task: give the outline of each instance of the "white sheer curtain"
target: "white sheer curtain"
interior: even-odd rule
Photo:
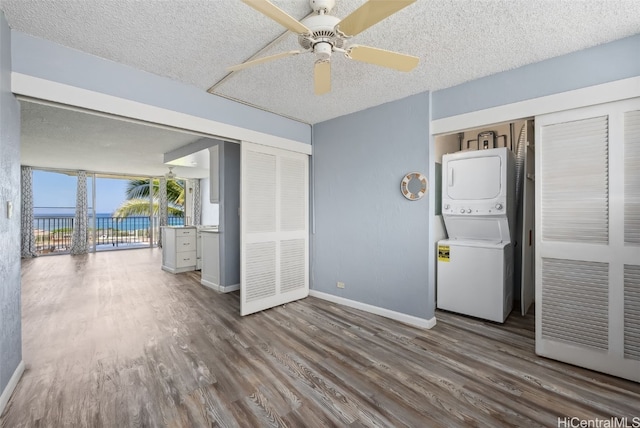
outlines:
[[[160,247],[162,247],[162,227],[167,225],[168,221],[168,212],[167,189],[167,179],[164,177],[160,177],[159,182],[159,222],[158,245]]]
[[[70,253],[75,255],[88,253],[89,247],[87,237],[87,225],[88,221],[87,216],[88,207],[87,194],[87,178],[86,171],[78,171],[77,180],[77,187],[76,208]]]
[[[33,174],[32,167],[28,166],[22,166],[21,169],[21,258],[29,258],[37,256],[36,251],[36,246],[34,232],[33,182]]]
[[[193,194],[193,225],[200,225],[202,221],[202,212],[200,183],[200,179],[194,179],[192,184]]]

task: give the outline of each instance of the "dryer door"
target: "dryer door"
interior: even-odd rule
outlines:
[[[447,196],[453,200],[479,200],[496,198],[500,195],[501,189],[501,158],[498,156],[481,157],[453,160],[447,162],[447,173],[446,190]]]

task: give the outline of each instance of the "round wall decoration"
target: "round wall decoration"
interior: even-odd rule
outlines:
[[[422,198],[427,191],[428,187],[428,183],[426,178],[422,173],[412,172],[405,175],[401,183],[401,192],[407,199],[412,200],[418,200]]]

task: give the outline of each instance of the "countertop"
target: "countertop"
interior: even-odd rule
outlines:
[[[217,228],[200,228],[199,230],[200,232],[211,233],[220,233],[219,229]]]

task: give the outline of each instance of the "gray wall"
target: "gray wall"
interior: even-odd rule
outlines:
[[[240,144],[224,142],[221,153],[221,160],[224,164],[221,169],[223,172],[222,195],[220,209],[220,222],[223,232],[221,238],[222,249],[223,258],[221,268],[223,273],[221,278],[223,286],[235,285],[240,283],[240,220],[239,216],[240,198]]]
[[[310,126],[305,124],[223,98],[209,94],[204,90],[107,60],[42,39],[16,31],[12,31],[13,59],[13,71],[81,88],[132,100],[167,109],[310,144]]]
[[[427,196],[418,201],[408,201],[400,193],[400,182],[406,173],[416,171],[428,176],[429,158],[429,93],[424,93],[317,124],[313,126],[313,163],[315,232],[312,236],[312,289],[429,320],[434,316],[434,296],[429,287],[428,257],[429,251],[429,200]],[[345,282],[345,289],[337,289],[336,281]]]
[[[432,97],[433,108],[432,115],[433,120],[549,95],[640,75],[640,34],[591,48],[532,64],[472,81],[453,87],[433,92]]]
[[[10,78],[11,68],[11,32],[3,14],[0,10],[0,395],[4,391],[11,377],[22,359],[20,280],[20,122],[20,110],[18,102],[12,94]],[[7,202],[13,203],[13,214],[11,219],[7,219]]]

